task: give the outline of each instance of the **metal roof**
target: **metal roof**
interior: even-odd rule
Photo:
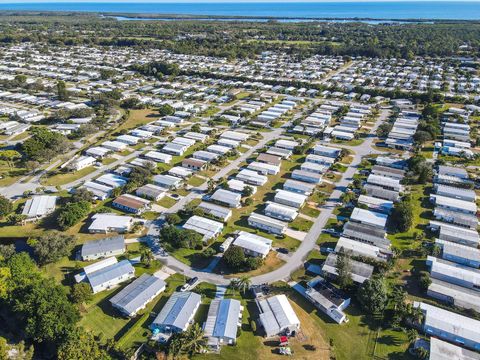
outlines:
[[[100,285],[117,278],[129,273],[134,273],[134,268],[128,260],[123,260],[117,263],[109,265],[91,273],[87,274],[89,282],[93,288]]]
[[[195,231],[203,235],[204,235],[204,240],[207,240],[221,232],[223,229],[223,224],[219,222],[213,220],[198,216],[194,215],[195,216],[190,217],[187,221],[183,226],[183,228]]]
[[[30,218],[44,216],[54,211],[56,203],[57,198],[56,196],[40,195],[27,200],[23,209],[22,214]]]
[[[204,329],[205,336],[223,338],[236,339],[239,320],[241,309],[241,305],[240,301],[233,299],[216,299],[211,302],[209,309],[207,318]]]
[[[299,326],[300,322],[286,296],[282,294],[256,301],[261,312],[260,319],[264,328],[268,335],[277,334],[282,331],[282,330],[294,325]]]
[[[461,347],[441,340],[432,336],[430,339],[430,360],[480,360],[480,354]]]
[[[135,313],[138,309],[145,305],[154,296],[165,289],[166,285],[164,280],[148,274],[143,274],[124,288],[109,300],[113,305],[125,311],[126,313],[131,314]]]
[[[152,324],[152,326],[171,326],[182,330],[193,315],[201,302],[201,297],[199,294],[192,292],[174,292],[155,319]]]
[[[367,223],[377,227],[384,228],[386,224],[387,218],[388,220],[388,215],[381,213],[363,209],[356,207],[353,211],[351,215],[351,220],[362,223]]]
[[[350,260],[351,266],[351,274],[352,280],[358,283],[362,283],[371,277],[374,269],[374,267],[368,264],[353,260]],[[324,263],[322,267],[323,271],[334,275],[338,275],[337,268],[337,264],[336,266],[338,255],[333,253],[330,253]]]
[[[249,233],[244,231],[240,231],[239,235],[238,235],[233,244],[233,245],[241,247],[255,252],[263,255],[267,255],[271,248],[273,241],[264,237]]]
[[[114,236],[88,242],[83,244],[81,251],[81,256],[84,257],[91,255],[94,255],[100,253],[104,253],[112,251],[121,250],[125,248],[125,243],[123,234],[118,236]]]
[[[443,331],[449,334],[472,341],[476,343],[480,343],[480,321],[472,318],[457,314],[453,312],[442,309],[438,307],[421,302],[414,302],[414,307],[420,307],[425,313],[425,318],[424,322],[426,326],[434,328],[440,331]]]

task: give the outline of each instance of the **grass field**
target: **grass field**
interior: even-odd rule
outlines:
[[[300,213],[304,214],[313,218],[315,218],[319,216],[320,212],[321,211],[317,209],[307,205],[300,210]]]
[[[159,119],[160,118],[159,114],[155,110],[149,109],[142,109],[138,110],[131,110],[128,119],[117,128],[115,132],[119,132],[122,130],[126,130],[138,127]]]
[[[188,184],[192,186],[197,187],[203,184],[206,180],[203,178],[197,176],[193,176],[188,180]]]
[[[313,222],[309,220],[302,218],[298,216],[294,221],[289,224],[289,227],[295,230],[307,232],[309,231],[313,224]]]
[[[80,179],[95,171],[96,167],[90,166],[74,172],[61,173],[41,179],[41,183],[44,185],[56,186],[59,185],[64,185],[69,183]],[[116,159],[111,159],[114,160]]]
[[[173,205],[178,201],[174,199],[167,195],[168,196],[165,196],[157,202],[158,204],[159,205],[165,208],[169,208],[173,206]]]

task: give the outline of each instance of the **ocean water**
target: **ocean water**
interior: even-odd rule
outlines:
[[[342,18],[397,19],[441,19],[464,20],[480,20],[480,1],[410,1],[358,2],[293,2],[221,3],[195,2],[187,3],[152,3],[130,2],[109,3],[95,2],[79,2],[57,3],[53,2],[31,3],[0,3],[0,10],[34,10],[57,11],[111,12],[118,13],[203,15],[261,17],[271,17],[304,19],[309,18]]]

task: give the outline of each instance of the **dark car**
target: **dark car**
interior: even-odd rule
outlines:
[[[289,250],[285,248],[279,248],[278,247],[277,252],[284,254],[288,254],[289,252]]]

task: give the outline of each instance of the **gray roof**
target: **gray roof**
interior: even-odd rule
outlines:
[[[148,274],[143,274],[138,278],[124,288],[109,300],[113,305],[124,310],[126,313],[131,314],[137,311],[137,309],[146,304],[153,296],[161,291],[165,288],[166,284],[164,280]]]
[[[414,302],[414,307],[420,307],[425,314],[425,325],[433,328],[453,335],[457,337],[466,339],[476,343],[480,343],[480,321],[431,305],[421,302]]]
[[[233,299],[216,299],[211,301],[204,330],[205,336],[214,337],[235,339],[237,335],[237,330],[241,308],[241,304],[240,301]]]
[[[447,254],[462,258],[480,262],[480,249],[464,245],[457,243],[439,239],[436,239],[436,243],[443,247],[443,255]]]
[[[230,209],[222,206],[217,205],[212,203],[203,202],[199,204],[198,208],[201,209],[207,214],[223,220],[224,220],[231,216],[232,212]]]
[[[441,340],[434,337],[430,337],[430,360],[480,360],[480,354],[466,349],[460,346],[455,345]]]
[[[185,325],[189,320],[193,314],[195,309],[201,303],[201,297],[199,294],[192,292],[174,292],[162,309],[153,322],[152,325],[172,326],[181,329],[183,329]]]
[[[88,242],[83,244],[81,251],[81,256],[84,257],[91,255],[124,249],[125,245],[124,236],[122,235],[110,237]]]
[[[123,260],[119,262],[100,269],[94,272],[87,275],[89,282],[93,288],[121,276],[135,271],[131,263],[127,260]]]
[[[54,210],[57,198],[56,196],[39,195],[32,198],[26,201],[22,214],[30,218],[34,217],[38,217],[46,215]]]
[[[372,265],[367,264],[354,260],[350,260],[351,266],[351,274],[352,280],[358,283],[362,283],[371,277],[374,269]],[[322,267],[323,271],[333,275],[338,275],[337,268],[337,264],[336,266],[338,255],[333,253],[330,253],[324,263]]]

